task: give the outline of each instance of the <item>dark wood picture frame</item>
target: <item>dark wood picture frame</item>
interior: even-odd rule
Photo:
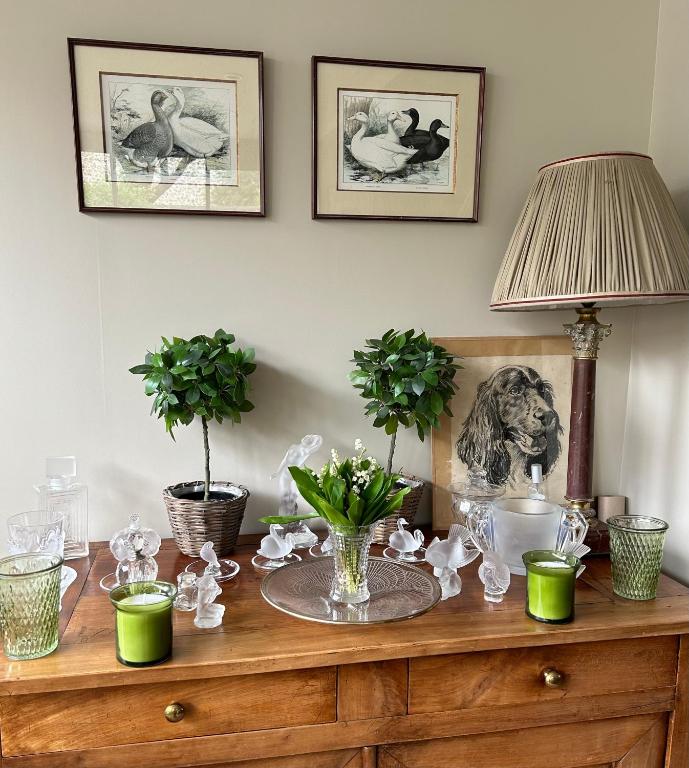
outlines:
[[[479,208],[480,175],[486,67],[444,65],[390,61],[386,60],[362,59],[314,55],[311,61],[312,89],[312,176],[311,207],[312,219],[337,219],[370,220],[448,222],[478,222]],[[319,64],[336,64],[362,66],[476,74],[479,78],[478,108],[473,191],[473,208],[471,216],[455,217],[426,215],[396,215],[325,213],[318,210],[318,69]]]
[[[200,215],[266,217],[264,114],[264,83],[263,52],[160,44],[78,38],[67,38],[70,75],[79,211],[87,213],[134,213],[180,215]],[[112,48],[214,56],[237,57],[257,60],[258,96],[258,131],[259,185],[259,209],[254,211],[213,210],[164,208],[96,206],[86,205],[84,195],[84,182],[77,89],[77,78],[75,52],[77,46]]]

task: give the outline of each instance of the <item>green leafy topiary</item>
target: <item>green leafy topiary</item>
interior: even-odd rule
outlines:
[[[352,360],[357,366],[349,375],[354,387],[361,390],[361,396],[368,400],[365,411],[367,416],[374,416],[374,427],[384,427],[391,440],[386,472],[391,473],[397,433],[400,424],[406,428],[415,425],[421,442],[430,430],[439,426],[439,417],[443,412],[452,417],[448,404],[457,389],[454,379],[456,371],[462,367],[454,362],[455,356],[439,345],[434,344],[423,331],[416,336],[413,329],[400,334],[391,328],[381,339],[366,339],[367,351],[354,351]]]
[[[254,405],[245,397],[249,389],[248,376],[256,370],[254,349],[231,349],[236,337],[220,329],[212,336],[198,335],[188,340],[176,337],[170,341],[163,336],[160,350],[146,353],[145,363],[130,368],[132,374],[143,374],[146,395],[154,397],[151,412],[164,419],[167,432],[174,438],[173,429],[180,424],[189,425],[197,415],[201,418],[204,442],[205,468],[204,500],[208,500],[210,485],[210,453],[208,441],[208,421],[214,419],[221,424],[226,417],[238,424],[241,420],[241,414],[253,410]]]

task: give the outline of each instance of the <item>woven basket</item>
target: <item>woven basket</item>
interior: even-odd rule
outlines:
[[[373,543],[388,545],[390,535],[397,530],[397,523],[400,517],[404,518],[410,525],[414,522],[423,494],[426,485],[425,481],[412,476],[402,476],[396,485],[397,490],[405,486],[410,487],[411,491],[404,496],[402,507],[390,516],[383,519],[379,524],[374,535]]]
[[[217,555],[224,556],[230,553],[235,546],[242,522],[247,501],[250,495],[248,490],[242,486],[229,482],[211,482],[210,488],[211,494],[221,494],[226,498],[213,498],[203,501],[204,482],[194,481],[170,486],[164,489],[163,496],[176,546],[186,555],[198,558],[200,549],[205,542],[212,541]]]

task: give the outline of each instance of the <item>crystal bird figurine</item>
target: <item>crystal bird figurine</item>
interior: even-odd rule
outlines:
[[[208,563],[202,577],[197,580],[198,594],[198,601],[194,623],[197,628],[211,628],[221,625],[226,606],[213,602],[222,593],[222,589],[218,586],[215,575],[221,571],[217,556],[214,551],[213,542],[205,542],[200,551],[200,557]]]

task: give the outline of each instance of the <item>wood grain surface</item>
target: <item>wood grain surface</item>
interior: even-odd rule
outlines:
[[[513,704],[550,700],[554,705],[561,699],[627,691],[640,691],[674,686],[677,672],[678,642],[676,636],[665,637],[479,652],[436,657],[418,658],[410,660],[409,709],[410,713],[437,712],[481,706]],[[560,688],[549,688],[544,684],[543,670],[553,668],[564,674],[564,682]]]
[[[249,565],[258,537],[247,537],[234,555],[242,569],[238,578],[224,586],[221,600],[227,609],[222,627],[201,631],[192,626],[193,615],[175,612],[173,658],[160,666],[138,669],[121,666],[115,659],[113,607],[97,584],[115,565],[107,547],[94,545],[90,559],[74,563],[79,576],[64,598],[61,646],[44,659],[20,662],[0,658],[1,768],[119,768],[127,764],[163,768],[199,765],[244,768],[372,768],[385,765],[489,768],[611,766],[661,768],[687,768],[689,590],[663,576],[656,601],[627,601],[613,594],[608,559],[591,559],[577,584],[575,622],[561,627],[537,623],[524,615],[525,579],[516,576],[502,605],[485,604],[474,564],[462,570],[463,593],[411,621],[362,627],[321,625],[300,621],[274,610],[260,596],[261,575]],[[165,541],[158,558],[161,578],[172,582],[190,560]],[[566,675],[563,689],[545,689],[540,675],[545,666],[555,666]],[[185,705],[185,719],[171,725],[163,716],[164,707],[175,700]],[[559,761],[545,763],[555,753]]]
[[[13,755],[81,749],[177,738],[333,722],[336,718],[336,668],[323,668],[193,681],[181,681],[140,686],[121,686],[81,691],[66,691],[5,697],[0,697],[0,718],[3,754]],[[175,701],[184,707],[184,717],[180,722],[170,723],[164,717],[165,707]]]
[[[486,604],[476,572],[477,562],[462,570],[463,594],[441,603],[425,615],[411,621],[363,627],[322,625],[301,621],[274,610],[259,594],[261,575],[249,565],[255,547],[244,545],[233,555],[243,568],[237,578],[224,586],[221,598],[227,609],[221,627],[200,631],[193,626],[193,614],[175,612],[173,658],[157,667],[135,669],[124,667],[115,660],[113,607],[97,582],[115,567],[108,549],[99,549],[56,652],[42,659],[20,662],[0,658],[0,695],[217,677],[493,649],[689,633],[689,590],[664,577],[656,600],[644,602],[627,601],[612,594],[609,561],[592,559],[577,585],[575,622],[554,627],[533,621],[524,614],[525,579],[516,575],[502,605]],[[180,554],[168,540],[159,553],[159,578],[172,581],[191,559]]]

